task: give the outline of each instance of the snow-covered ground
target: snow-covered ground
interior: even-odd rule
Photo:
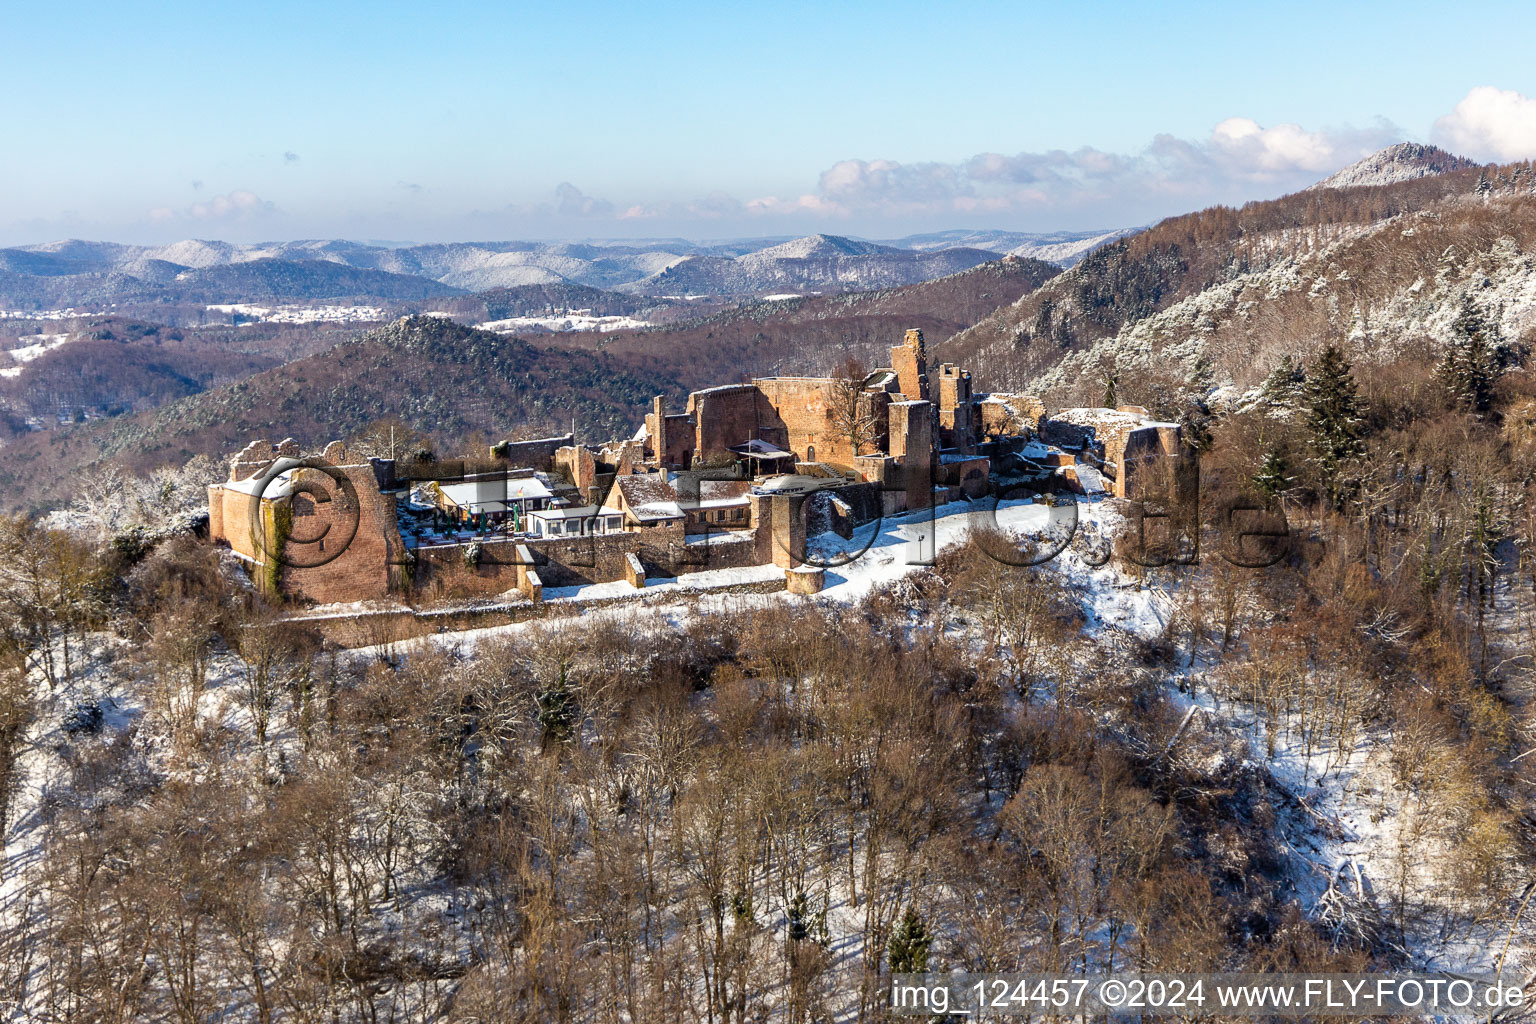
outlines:
[[[0,368],[0,376],[13,377],[18,376],[22,369],[21,365],[65,344],[69,341],[70,337],[68,333],[38,335],[32,344],[8,350],[7,354],[19,365]]]
[[[1170,593],[1146,581],[1138,583],[1109,565],[1097,565],[1091,549],[1096,538],[1113,534],[1121,519],[1108,501],[1083,499],[1074,508],[1053,508],[1026,500],[1002,502],[994,511],[991,503],[959,501],[878,520],[858,528],[850,541],[828,533],[813,539],[807,550],[808,563],[824,569],[824,588],[818,595],[803,597],[782,591],[768,594],[710,594],[735,585],[783,578],[784,570],[770,565],[702,571],[670,579],[650,579],[642,592],[621,581],[544,590],[545,602],[566,604],[596,622],[611,616],[653,616],[662,621],[679,621],[696,612],[808,600],[852,604],[878,586],[924,570],[939,552],[963,544],[972,530],[1001,530],[1014,539],[1035,541],[1044,550],[1062,550],[1046,564],[1081,595],[1090,628],[1116,628],[1148,639],[1162,634],[1171,617],[1173,604]],[[426,636],[392,646],[399,651],[417,644],[470,650],[482,640],[505,633],[541,628],[537,620]],[[357,614],[344,606],[321,606],[303,617]],[[379,652],[364,647],[358,652],[368,657]]]
[[[623,583],[548,590],[545,598],[577,608],[586,628],[641,616],[660,629],[680,628],[694,614],[725,611],[743,613],[781,601],[855,603],[880,585],[922,570],[939,552],[964,542],[971,530],[996,530],[1061,552],[1045,564],[1077,597],[1085,616],[1085,632],[1099,637],[1112,630],[1149,640],[1167,635],[1183,595],[1173,577],[1150,573],[1136,580],[1105,560],[1099,540],[1116,532],[1122,520],[1110,501],[1084,499],[1072,511],[1024,501],[1006,502],[994,511],[980,503],[957,502],[864,525],[850,541],[826,533],[812,540],[808,560],[825,567],[825,589],[809,598],[786,593],[710,595],[707,588],[759,573],[766,580],[783,571],[770,567],[718,571],[649,584],[643,594]],[[1392,737],[1361,728],[1345,746],[1302,743],[1297,722],[1282,720],[1267,728],[1250,704],[1210,692],[1201,669],[1185,667],[1169,673],[1165,691],[1177,706],[1196,709],[1210,728],[1246,743],[1251,770],[1267,774],[1293,802],[1276,822],[1289,857],[1290,890],[1308,912],[1326,921],[1343,906],[1384,923],[1391,915],[1391,891],[1407,883],[1417,897],[1429,897],[1446,854],[1443,829],[1392,777]],[[1529,954],[1523,933],[1515,933],[1506,958],[1510,920],[1493,920],[1431,929],[1408,928],[1395,942],[1407,963],[1427,969],[1492,971],[1501,965],[1514,971]],[[505,633],[547,627],[535,621],[423,637],[394,647],[398,651],[419,643],[469,653],[481,642]],[[843,934],[858,934],[855,922]]]
[[[205,307],[208,312],[243,316],[251,318],[248,322],[267,322],[296,324],[319,323],[364,323],[377,322],[389,319],[389,313],[380,307],[365,305],[338,305],[304,306],[288,305],[273,307],[242,303],[229,304],[212,304]]]
[[[0,310],[0,320],[12,319],[19,320],[43,320],[54,321],[72,319],[81,315],[74,307],[64,309],[44,310]]]
[[[471,657],[482,643],[511,632],[627,625],[674,631],[702,612],[744,613],[786,602],[853,604],[876,588],[915,573],[977,530],[998,531],[1060,553],[1046,564],[1083,607],[1085,634],[1098,639],[1119,631],[1150,640],[1167,635],[1183,597],[1175,576],[1152,573],[1134,579],[1105,559],[1101,539],[1116,532],[1122,521],[1111,500],[1084,500],[1064,508],[1028,501],[1006,502],[994,511],[985,503],[958,502],[880,520],[858,529],[850,541],[826,534],[814,539],[807,554],[825,567],[825,588],[818,596],[721,592],[732,585],[782,579],[783,570],[770,566],[710,570],[673,579],[650,580],[641,592],[622,582],[545,590],[545,599],[565,614],[507,625],[425,636],[390,645],[393,657],[432,647]],[[1213,692],[1197,667],[1167,673],[1167,696],[1204,718],[1213,730],[1246,742],[1250,770],[1266,773],[1295,800],[1278,815],[1276,830],[1287,859],[1292,891],[1309,913],[1322,919],[1342,900],[1381,910],[1390,899],[1394,878],[1407,878],[1418,893],[1433,885],[1427,863],[1445,853],[1432,829],[1424,830],[1412,800],[1392,779],[1389,739],[1362,728],[1347,745],[1307,748],[1294,722],[1261,723],[1250,705],[1231,694]],[[122,660],[131,656],[126,643],[98,633],[70,691],[51,697],[52,713],[39,718],[27,735],[20,773],[21,793],[0,864],[0,915],[22,911],[40,855],[49,789],[64,784],[66,768],[54,751],[61,738],[59,710],[88,699],[101,704],[110,728],[120,729],[146,715],[140,691],[122,676]],[[1487,970],[1502,956],[1509,921],[1494,919],[1432,934],[1409,931],[1402,950],[1414,967]],[[213,661],[200,707],[202,715],[237,733],[251,728],[231,694],[241,672],[237,657],[220,653]],[[851,962],[861,957],[862,912],[834,885],[814,895],[825,900],[837,960]],[[389,610],[353,605],[316,609],[305,617]],[[1525,954],[1526,934],[1515,934],[1509,967]],[[366,662],[385,652],[362,647],[347,656]],[[1417,842],[1403,876],[1404,840]]]
[[[595,316],[588,313],[567,312],[545,316],[515,317],[489,321],[476,325],[480,329],[501,333],[544,332],[559,333],[581,331],[605,332],[643,329],[652,326],[649,322],[626,316]]]

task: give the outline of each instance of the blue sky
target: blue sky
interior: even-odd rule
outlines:
[[[1221,201],[1268,197],[1303,185],[1377,147],[1405,139],[1442,142],[1482,160],[1536,157],[1536,5],[1488,3],[1456,9],[1400,4],[1182,5],[978,3],[686,4],[278,3],[260,5],[39,3],[9,9],[1,121],[10,140],[0,196],[0,245],[72,236],[155,242],[190,236],[247,240],[330,236],[397,240],[772,235],[821,230],[879,237],[958,226],[1045,230],[1123,226]]]

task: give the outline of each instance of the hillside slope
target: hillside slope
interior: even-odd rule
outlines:
[[[1152,228],[1098,249],[1069,271],[940,346],[941,357],[970,364],[997,386],[1058,392],[1064,401],[1099,396],[1112,363],[1168,360],[1183,366],[1204,355],[1234,385],[1262,376],[1284,351],[1312,351],[1325,340],[1349,339],[1363,323],[1362,349],[1403,346],[1415,334],[1448,322],[1461,295],[1493,261],[1519,277],[1518,256],[1530,247],[1523,225],[1532,202],[1530,164],[1484,171],[1468,167],[1384,185],[1316,189],[1236,209],[1220,207],[1163,221]],[[1510,330],[1522,330],[1518,312],[1511,312]],[[1419,314],[1401,312],[1418,302]]]
[[[537,348],[520,339],[474,330],[437,317],[406,318],[248,379],[174,401],[146,413],[79,425],[72,429],[30,434],[0,449],[0,489],[11,507],[32,507],[76,490],[73,473],[104,460],[137,470],[184,462],[197,453],[222,458],[256,437],[300,436],[311,443],[346,436],[385,416],[451,439],[482,433],[499,436],[517,426],[567,430],[575,418],[585,437],[603,439],[632,429],[631,416],[657,393],[680,394],[672,378],[602,354]]]
[[[668,329],[595,335],[567,335],[552,343],[663,363],[684,387],[695,388],[776,373],[801,374],[829,372],[850,356],[871,366],[886,361],[889,348],[907,328],[923,329],[930,345],[943,341],[1002,306],[1015,302],[1061,272],[1055,266],[1036,260],[1011,258],[983,264],[942,278],[900,288],[755,303]]]
[[[71,474],[105,460],[136,470],[183,462],[196,453],[224,457],[253,438],[295,436],[313,443],[347,435],[375,420],[390,416],[456,444],[479,432],[499,436],[516,429],[565,431],[574,419],[583,438],[601,440],[631,432],[651,397],[662,393],[675,401],[692,389],[784,370],[797,373],[826,373],[849,354],[875,364],[907,327],[920,327],[938,341],[1027,292],[1060,271],[1039,261],[1007,260],[908,288],[756,305],[672,329],[609,335],[541,335],[537,342],[479,331],[434,316],[406,319],[243,380],[131,415],[22,435],[0,447],[0,503],[11,508],[42,507],[71,492]],[[163,397],[193,389],[199,382],[186,381],[179,392],[157,384]],[[538,301],[529,293],[517,293],[512,302]],[[229,328],[230,342],[250,336]]]
[[[1045,236],[993,231],[941,232],[882,244],[820,234],[798,239],[763,238],[700,242],[672,239],[572,242],[464,242],[395,247],[340,240],[314,240],[251,244],[191,239],[160,246],[134,246],[74,240],[0,249],[0,309],[88,308],[112,302],[242,302],[258,300],[357,297],[404,301],[468,291],[548,285],[573,285],[651,295],[704,292],[714,295],[750,295],[782,290],[831,292],[895,286],[943,276],[992,259],[1009,249],[1045,245],[1063,265],[1103,239],[1088,232]]]

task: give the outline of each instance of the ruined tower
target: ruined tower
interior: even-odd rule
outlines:
[[[665,400],[663,395],[658,395],[653,398],[653,411],[646,419],[646,425],[654,451],[654,464],[658,466],[666,464],[667,450]]]
[[[930,397],[923,334],[920,329],[908,329],[902,344],[891,349],[892,368],[897,376],[900,390],[908,401],[928,401]]]
[[[974,436],[971,377],[970,372],[945,362],[938,369],[938,415],[940,435],[940,447],[957,449],[965,454],[971,452]]]

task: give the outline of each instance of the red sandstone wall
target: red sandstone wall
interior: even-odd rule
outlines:
[[[825,378],[770,378],[756,381],[766,402],[771,405],[785,429],[787,448],[802,459],[808,459],[810,450],[814,448],[815,460],[852,466],[854,454],[848,439],[841,434],[834,422],[833,414],[836,398],[836,384]]]
[[[501,594],[516,587],[518,542],[526,545],[534,561],[534,568],[546,588],[576,586],[625,579],[625,556],[632,553],[639,558],[648,576],[668,576],[708,570],[761,564],[754,543],[747,541],[715,545],[687,544],[681,525],[590,537],[522,541],[504,540],[483,542],[479,564],[471,567],[464,557],[465,545],[422,548],[417,550],[415,577],[417,592],[425,601]]]
[[[383,598],[389,594],[391,565],[401,563],[403,550],[399,537],[393,497],[381,496],[371,465],[335,467],[352,484],[356,505],[321,469],[301,470],[301,478],[315,481],[318,487],[332,495],[332,501],[313,504],[313,516],[295,516],[293,534],[284,552],[288,564],[282,572],[283,593],[324,603]],[[356,531],[339,555],[334,548],[348,533],[354,520]],[[307,538],[319,537],[327,525],[330,530],[314,544],[303,543]],[[328,557],[324,564],[309,564]]]
[[[258,560],[262,558],[260,533],[252,529],[259,521],[255,506],[255,499],[250,495],[236,491],[220,488],[222,512],[221,519],[224,539],[235,552],[249,559]]]
[[[710,389],[690,395],[688,410],[694,421],[692,446],[706,461],[731,447],[752,439],[763,438],[782,445],[782,423],[769,405],[763,402],[758,387],[750,384]]]

